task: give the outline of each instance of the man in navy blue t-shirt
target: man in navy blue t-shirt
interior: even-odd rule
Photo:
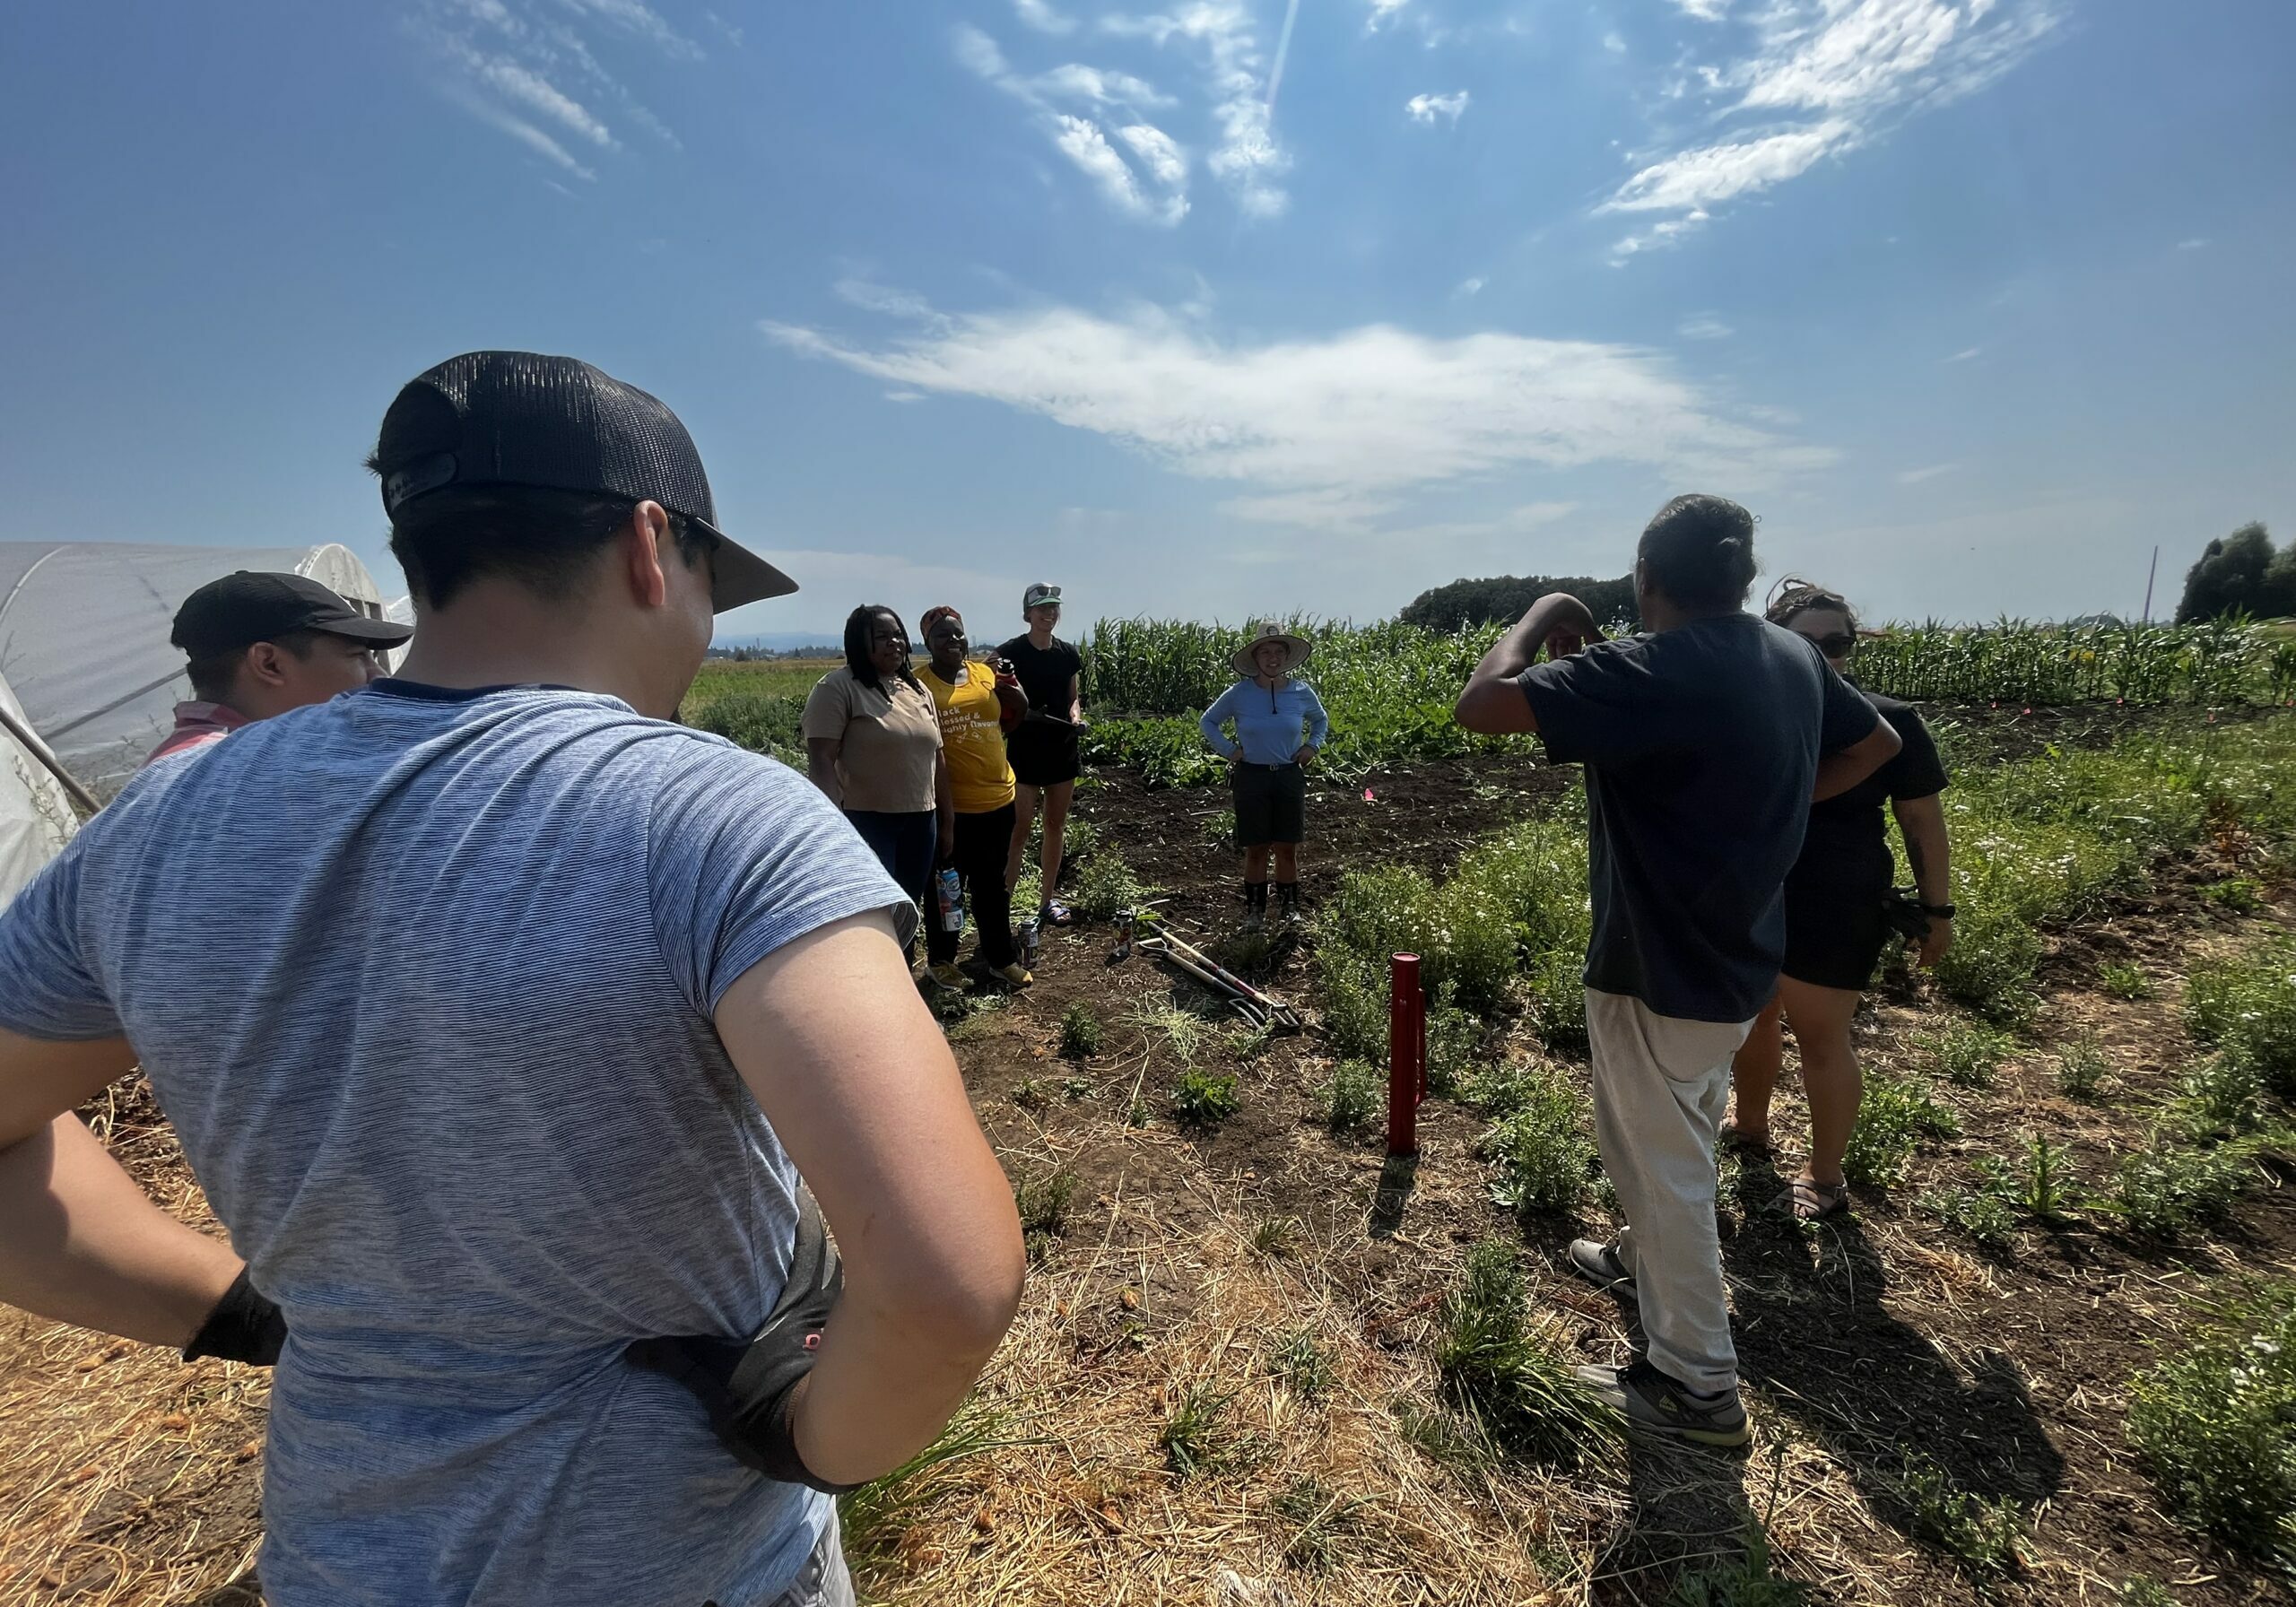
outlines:
[[[1781,885],[1799,850],[1811,802],[1848,788],[1897,751],[1896,734],[1805,641],[1743,611],[1754,570],[1752,516],[1733,501],[1701,495],[1674,498],[1651,520],[1639,543],[1634,578],[1646,633],[1607,641],[1583,604],[1562,593],[1540,599],[1481,662],[1457,702],[1457,718],[1477,732],[1539,734],[1553,760],[1584,765],[1588,795],[1593,928],[1585,977],[1598,1142],[1624,1221],[1614,1241],[1574,1243],[1572,1264],[1597,1284],[1639,1300],[1649,1353],[1627,1369],[1588,1369],[1596,1386],[1637,1423],[1712,1445],[1746,1443],[1716,1231],[1713,1151],[1734,1054],[1775,988],[1785,942]]]

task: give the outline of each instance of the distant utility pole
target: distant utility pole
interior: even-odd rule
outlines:
[[[2149,625],[2151,609],[2157,570],[2160,548],[2157,543],[2152,551],[2151,568],[2148,573],[2148,579],[2144,609],[2143,623]]]

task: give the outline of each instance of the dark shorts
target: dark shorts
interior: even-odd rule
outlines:
[[[1017,783],[1039,788],[1075,780],[1081,772],[1079,739],[1074,734],[1057,731],[1035,732],[1023,725],[1007,738],[1007,755]]]
[[[1809,986],[1862,992],[1867,989],[1892,934],[1885,914],[1886,886],[1862,890],[1788,883],[1784,890],[1787,943],[1781,969],[1786,977]]]
[[[1270,767],[1238,763],[1233,777],[1235,836],[1238,846],[1248,847],[1265,844],[1298,844],[1304,839],[1305,772],[1297,765]]]

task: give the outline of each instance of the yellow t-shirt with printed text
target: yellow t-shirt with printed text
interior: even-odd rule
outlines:
[[[918,668],[918,679],[931,694],[940,723],[954,811],[965,814],[990,812],[1015,801],[1015,779],[1008,760],[993,671],[983,662],[969,661],[960,667],[955,684],[944,681],[930,663]]]

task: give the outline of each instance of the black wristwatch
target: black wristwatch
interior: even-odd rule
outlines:
[[[1924,904],[1918,907],[1925,915],[1948,920],[1954,918],[1957,908],[1952,904],[1949,903],[1944,905],[1935,906]]]

